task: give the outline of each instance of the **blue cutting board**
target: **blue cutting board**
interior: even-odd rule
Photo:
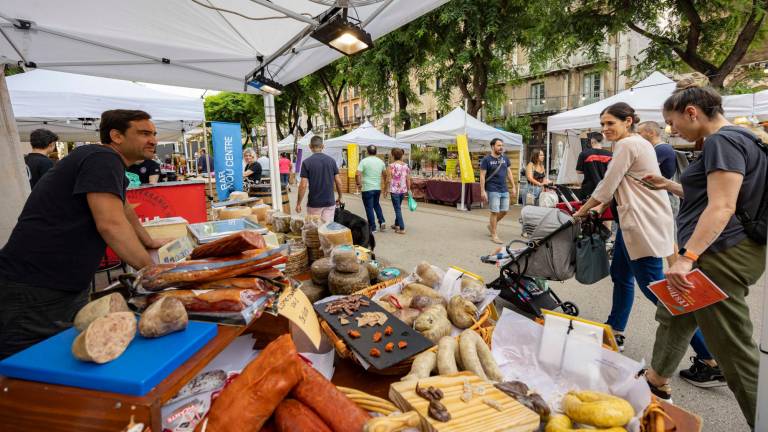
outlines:
[[[39,343],[0,362],[0,375],[21,379],[138,396],[146,394],[217,335],[217,325],[213,323],[190,321],[186,330],[157,338],[145,338],[137,334],[124,353],[116,359],[106,364],[98,364],[80,361],[72,355],[71,346],[78,333],[75,328],[71,328]]]

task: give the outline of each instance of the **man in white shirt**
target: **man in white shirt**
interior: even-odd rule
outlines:
[[[257,162],[261,165],[262,169],[262,178],[269,178],[270,176],[270,162],[269,158],[265,155],[263,155],[257,159]]]

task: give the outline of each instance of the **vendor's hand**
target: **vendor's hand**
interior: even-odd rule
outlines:
[[[302,212],[302,208],[301,204],[297,204],[295,209],[297,214],[300,214]]]
[[[486,191],[482,190],[481,193],[481,199],[483,203],[487,203],[488,201],[488,197]]]
[[[153,239],[147,244],[144,246],[148,249],[158,249],[167,244],[175,240],[175,238],[159,238],[157,239]]]
[[[667,190],[669,183],[668,179],[667,179],[662,176],[653,175],[649,174],[644,176],[643,179],[645,181],[639,183],[648,188],[652,190]],[[654,187],[650,187],[651,184]]]
[[[693,262],[689,259],[685,257],[678,257],[674,263],[665,273],[666,278],[668,281],[669,286],[682,292],[686,292],[695,286],[687,279],[687,274],[690,273],[693,267]]]
[[[587,217],[588,211],[584,210],[584,207],[582,207],[571,216],[575,219],[583,219]]]
[[[340,207],[345,205],[345,204],[342,199],[337,199],[336,202],[337,207]]]

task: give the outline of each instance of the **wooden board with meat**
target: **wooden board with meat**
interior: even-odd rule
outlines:
[[[343,339],[357,354],[376,369],[381,370],[385,369],[432,347],[434,343],[385,310],[367,297],[358,295],[353,295],[329,302],[315,304],[314,307],[320,318],[326,321],[337,335]],[[393,344],[387,349],[389,343]]]

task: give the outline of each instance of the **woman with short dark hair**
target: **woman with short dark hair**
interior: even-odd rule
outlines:
[[[387,192],[391,195],[391,199],[395,213],[395,223],[391,226],[397,234],[405,234],[405,226],[401,210],[401,206],[411,189],[410,167],[402,159],[405,152],[399,148],[394,148],[391,152],[394,162],[389,165],[386,171],[385,182],[386,180],[385,195]]]
[[[753,338],[753,326],[745,299],[751,286],[757,282],[765,269],[766,251],[765,239],[745,229],[749,221],[736,218],[745,212],[755,216],[766,188],[768,165],[768,154],[761,148],[755,135],[746,129],[731,125],[723,116],[722,97],[713,89],[700,87],[688,80],[680,82],[676,91],[664,103],[663,112],[666,121],[677,134],[691,142],[703,142],[701,153],[682,174],[679,184],[655,174],[646,176],[645,180],[657,188],[671,192],[683,199],[677,220],[678,230],[679,257],[665,274],[671,288],[685,293],[695,288],[686,275],[696,267],[729,296],[725,300],[683,315],[673,316],[662,306],[657,307],[656,319],[659,323],[651,364],[646,376],[655,395],[670,397],[669,379],[686,353],[686,342],[698,326],[703,333],[749,425],[754,427],[758,381],[759,353]],[[694,367],[704,368],[699,359],[694,358]]]

